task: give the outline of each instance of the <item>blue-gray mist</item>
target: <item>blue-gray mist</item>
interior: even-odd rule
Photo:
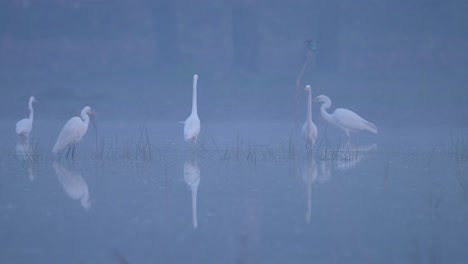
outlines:
[[[287,1],[272,0],[188,1],[166,0],[34,1],[2,0],[0,6],[0,263],[415,263],[467,263],[468,257],[465,246],[468,242],[468,167],[467,108],[468,1],[307,0]],[[81,114],[86,105],[93,111]],[[65,125],[73,118],[75,127]],[[327,97],[332,103],[327,110]]]

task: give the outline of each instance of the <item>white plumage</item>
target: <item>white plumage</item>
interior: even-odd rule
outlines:
[[[16,123],[16,133],[23,136],[27,138],[29,138],[29,134],[30,134],[32,130],[34,113],[32,105],[33,102],[37,102],[33,95],[29,99],[28,106],[30,113],[29,118],[26,118],[22,119]]]
[[[67,154],[67,158],[71,147],[73,147],[72,157],[74,155],[75,145],[80,142],[83,137],[86,133],[88,128],[89,122],[89,115],[94,115],[90,107],[86,105],[81,112],[81,117],[74,117],[69,120],[64,126],[61,131],[59,135],[56,143],[53,148],[53,153],[57,153],[64,149],[65,147],[69,146]]]
[[[320,110],[323,117],[326,121],[343,130],[346,134],[349,140],[350,136],[350,132],[364,131],[365,130],[373,133],[377,133],[378,131],[377,127],[372,123],[366,120],[354,112],[350,110],[342,108],[337,108],[331,115],[325,110],[331,107],[331,102],[330,98],[324,95],[319,95],[314,100],[322,103]]]
[[[312,112],[311,107],[312,109],[312,103],[311,86],[307,85],[305,89],[308,93],[307,115],[307,119],[302,128],[302,134],[304,139],[306,143],[310,146],[314,144],[317,138],[318,133],[317,132],[317,128],[315,124],[313,123],[312,118]]]
[[[184,122],[184,140],[188,142],[190,142],[194,141],[195,146],[196,145],[197,139],[200,132],[200,126],[201,128],[200,121],[197,111],[197,85],[198,75],[195,74],[193,77],[193,85],[192,106],[192,111],[190,115]]]

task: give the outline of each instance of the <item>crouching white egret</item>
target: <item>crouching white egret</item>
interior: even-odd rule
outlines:
[[[307,119],[302,128],[302,134],[304,139],[308,146],[312,146],[315,142],[317,137],[317,128],[315,124],[313,123],[312,118],[312,112],[311,107],[312,109],[312,103],[311,86],[307,85],[305,89],[308,93],[307,115]]]
[[[28,105],[30,113],[28,118],[26,118],[22,119],[16,123],[16,133],[29,139],[29,135],[32,130],[33,123],[34,111],[32,105],[33,102],[37,102],[34,96],[30,96]]]
[[[192,111],[189,117],[183,122],[184,124],[184,140],[188,142],[190,142],[194,141],[195,146],[196,145],[198,136],[200,132],[200,126],[201,128],[200,121],[197,111],[197,84],[198,76],[196,73],[193,77],[193,85],[192,106]]]
[[[330,98],[324,95],[318,95],[314,100],[322,103],[320,110],[323,118],[328,122],[341,129],[345,132],[349,140],[350,136],[350,132],[354,132],[366,130],[373,133],[378,133],[377,127],[372,123],[366,120],[354,112],[350,110],[342,108],[337,108],[331,115],[325,110],[331,107],[331,102]]]
[[[68,150],[66,155],[67,159],[71,148],[72,150],[72,158],[74,158],[75,145],[80,142],[83,137],[86,133],[88,128],[89,122],[89,115],[94,116],[94,114],[89,106],[85,106],[81,112],[81,118],[76,116],[71,118],[63,127],[53,148],[53,153],[57,153],[64,149],[64,148],[68,146]]]

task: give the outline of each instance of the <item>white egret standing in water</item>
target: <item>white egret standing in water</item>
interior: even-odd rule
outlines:
[[[184,124],[184,140],[188,142],[192,142],[193,139],[195,145],[196,145],[198,136],[200,132],[200,120],[198,116],[197,109],[197,84],[198,76],[196,73],[193,77],[193,85],[192,106],[192,111],[189,117],[183,122]]]
[[[361,131],[366,130],[373,133],[377,133],[378,131],[376,126],[372,123],[366,120],[354,112],[350,110],[342,108],[337,108],[331,115],[325,110],[331,107],[331,102],[330,98],[324,95],[318,95],[314,100],[322,103],[320,110],[323,117],[326,121],[343,130],[344,130],[349,140],[350,136],[350,132]]]
[[[81,112],[81,118],[76,116],[70,119],[64,126],[61,131],[59,135],[56,143],[53,148],[53,153],[58,153],[68,145],[68,150],[66,155],[67,159],[71,148],[72,148],[72,158],[74,158],[75,146],[78,142],[80,142],[83,137],[86,133],[88,128],[89,122],[89,115],[94,115],[94,114],[89,106],[85,106]]]
[[[310,147],[315,143],[317,136],[317,128],[315,124],[313,123],[312,118],[312,103],[311,86],[307,85],[305,89],[308,93],[307,115],[307,119],[302,128],[302,131],[303,137],[309,147]]]
[[[30,96],[28,105],[30,113],[29,118],[26,118],[22,119],[16,123],[16,133],[29,139],[29,135],[32,130],[34,113],[32,105],[33,102],[37,102],[34,96]]]

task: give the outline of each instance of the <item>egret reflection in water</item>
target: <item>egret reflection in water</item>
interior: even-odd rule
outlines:
[[[184,179],[187,185],[191,188],[192,196],[192,211],[193,223],[193,227],[196,228],[198,227],[197,212],[197,191],[200,181],[200,171],[198,167],[196,157],[195,160],[191,161],[186,161],[184,164]]]
[[[364,160],[369,156],[371,152],[377,149],[377,144],[362,145],[352,144],[348,142],[348,143],[337,149],[337,158],[335,163],[334,161],[334,167],[338,170],[344,170],[351,169]]]
[[[32,147],[28,139],[24,139],[26,140],[20,140],[16,143],[15,152],[16,157],[18,161],[22,162],[27,169],[28,170],[28,174],[30,181],[34,181],[36,177],[36,176],[33,172],[33,168],[34,160]]]
[[[306,184],[307,196],[307,207],[305,215],[306,222],[309,223],[311,218],[311,214],[312,192],[312,186],[313,184],[317,178],[318,171],[317,166],[315,159],[315,158],[311,157],[306,160],[306,161],[303,167],[302,174],[302,178],[305,184]]]
[[[56,161],[54,161],[52,166],[64,190],[70,198],[75,200],[79,200],[84,209],[89,210],[91,206],[91,202],[90,202],[88,186],[86,182],[82,176],[78,172],[69,170]]]

